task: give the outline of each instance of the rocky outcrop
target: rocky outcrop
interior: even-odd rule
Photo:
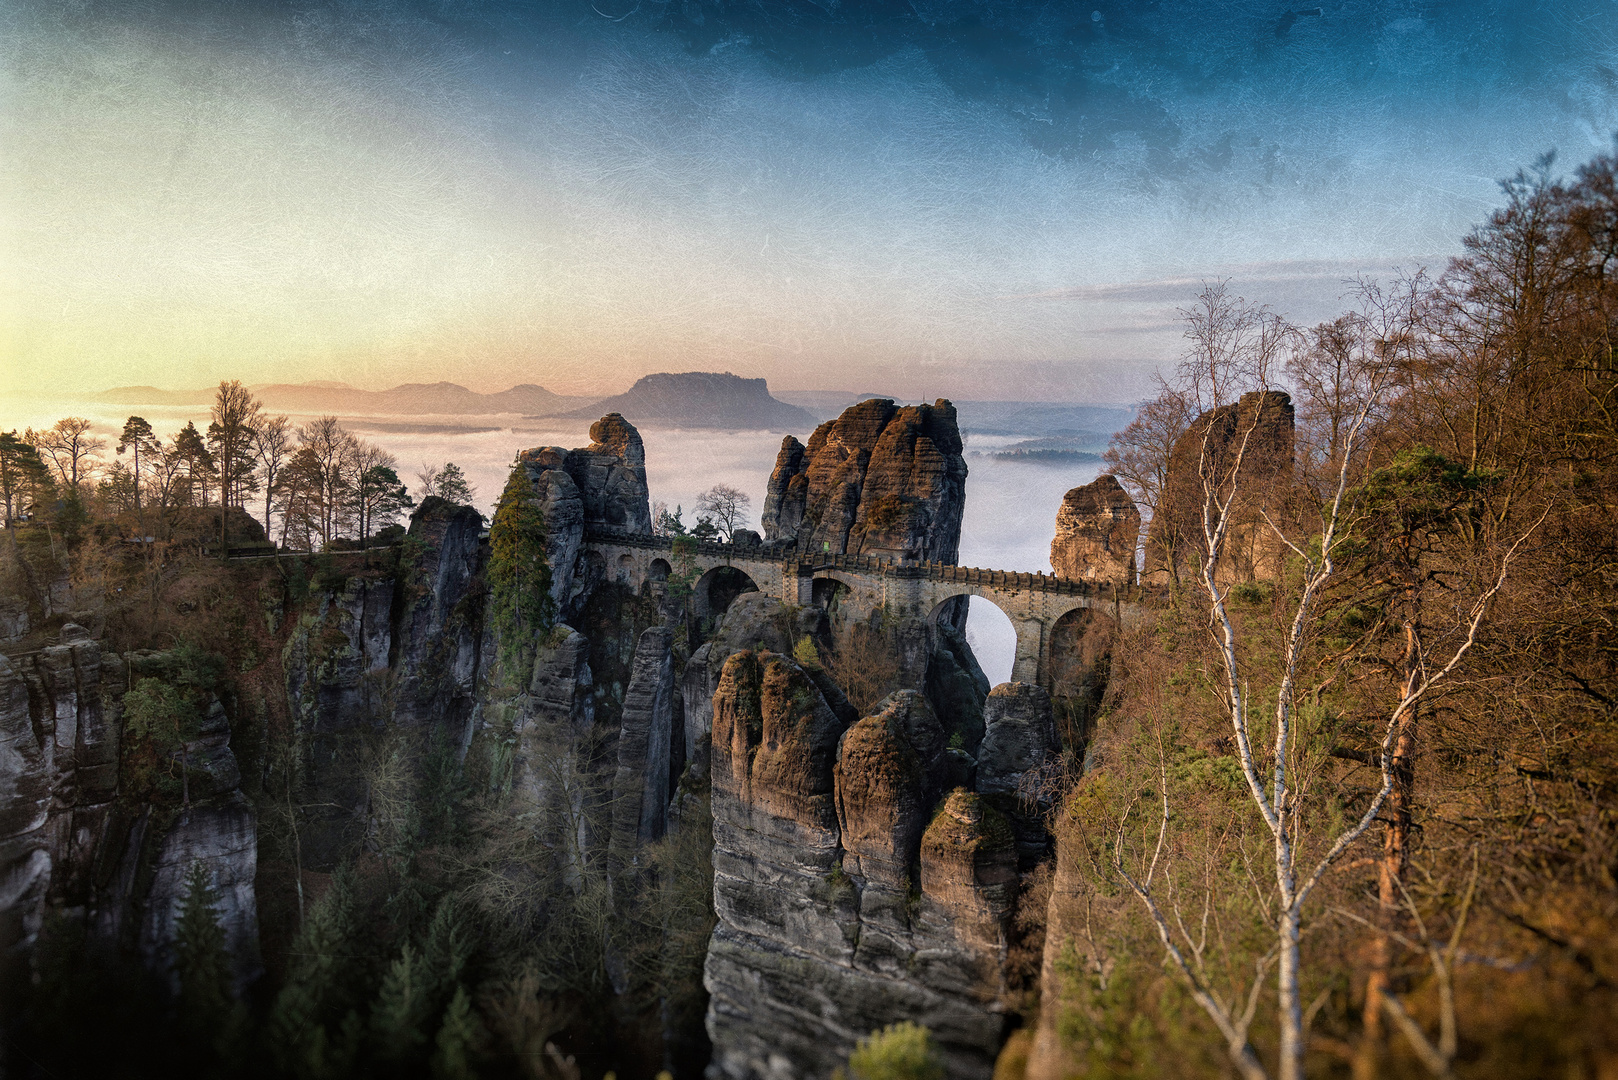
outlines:
[[[1163,585],[1193,572],[1202,544],[1203,475],[1219,478],[1219,498],[1230,496],[1229,477],[1240,454],[1241,463],[1224,552],[1214,574],[1218,584],[1279,577],[1286,549],[1262,518],[1266,512],[1275,517],[1290,496],[1294,456],[1294,411],[1289,395],[1278,391],[1244,393],[1237,403],[1216,408],[1200,415],[1177,441],[1170,456],[1159,507],[1149,528],[1142,582]]]
[[[898,407],[889,399],[871,399],[850,407],[841,416],[816,428],[806,447],[790,436],[784,441],[768,486],[761,524],[767,541],[804,551],[864,554],[888,559],[956,562],[967,471],[954,406],[944,399],[932,405]]]
[[[617,769],[613,786],[611,855],[616,866],[630,865],[638,848],[661,837],[667,828],[672,773],[680,764],[671,757],[676,696],[671,653],[672,632],[667,626],[655,626],[643,631],[636,650],[630,682],[625,695],[617,747]]]
[[[1076,580],[1116,584],[1133,584],[1136,548],[1140,526],[1140,512],[1114,475],[1104,474],[1091,483],[1068,490],[1058,511],[1050,555],[1051,565],[1058,576]]]
[[[875,905],[881,892],[902,903],[913,883],[912,864],[942,781],[943,730],[926,699],[914,691],[901,691],[889,698],[883,711],[859,721],[843,735],[836,768],[839,824],[845,849],[844,868],[849,875],[863,880],[862,908]]]
[[[1018,851],[1010,822],[982,798],[960,787],[950,792],[936,812],[922,839],[919,864],[921,892],[947,913],[958,936],[986,953],[1004,948],[1008,920],[1014,908],[1018,886]]]
[[[58,642],[26,657],[0,657],[0,914],[0,955],[16,958],[27,951],[40,928],[47,902],[94,903],[94,875],[88,872],[98,859],[117,784],[118,737],[115,707],[109,720],[102,684],[105,668],[116,677],[125,671],[119,659],[105,664],[101,648],[78,624],[63,625]]]
[[[583,501],[576,483],[566,468],[568,452],[558,447],[540,447],[521,453],[518,460],[525,468],[534,487],[537,502],[546,530],[546,555],[552,574],[551,594],[559,612],[566,608],[573,595],[573,576],[583,539],[585,514]]]
[[[395,676],[393,716],[402,723],[427,725],[445,720],[463,729],[474,709],[482,648],[481,591],[475,588],[483,565],[482,518],[475,509],[429,496],[412,516],[408,536],[419,544],[417,562],[405,570],[404,579],[397,583],[385,579],[373,582],[377,605],[394,604],[402,613],[393,632],[394,640],[379,654],[366,645],[362,662],[367,671],[386,666]],[[376,619],[368,609],[363,613],[359,640],[364,640],[374,626],[389,626],[388,619]],[[334,672],[330,684],[359,688],[359,681]],[[363,603],[370,603],[371,586],[367,586]],[[293,667],[288,665],[289,688],[293,679]]]
[[[858,1038],[887,1023],[910,1019],[931,1028],[951,1077],[988,1077],[1004,1026],[998,1010],[1000,941],[1015,886],[1015,851],[1004,823],[966,791],[953,794],[935,817],[948,757],[942,727],[924,697],[911,691],[895,694],[875,714],[849,726],[826,702],[808,673],[783,656],[745,651],[728,658],[714,699],[713,772],[715,903],[718,918],[704,976],[711,998],[707,1027],[715,1047],[711,1075],[730,1078],[822,1078],[844,1063]]]
[[[932,627],[932,651],[926,668],[925,685],[927,697],[932,702],[946,733],[946,739],[958,735],[964,752],[975,755],[984,733],[984,706],[991,687],[967,641],[964,632],[948,622],[941,615]]]
[[[978,755],[977,789],[984,794],[1017,794],[1021,783],[1028,774],[1038,771],[1059,749],[1049,696],[1042,687],[1016,682],[998,685],[988,695],[985,707],[986,730]]]
[[[169,973],[171,990],[179,987],[173,972],[175,924],[188,893],[187,879],[193,864],[201,862],[216,898],[214,908],[230,953],[235,984],[239,992],[261,972],[255,880],[257,869],[257,817],[249,801],[234,787],[218,797],[201,802],[183,814],[159,843],[151,862],[151,883],[139,928],[139,950],[151,970]],[[233,757],[228,768],[235,770]]]
[[[548,638],[538,644],[527,694],[522,699],[512,726],[515,743],[512,766],[512,793],[521,815],[545,806],[554,791],[552,779],[559,742],[564,747],[573,739],[591,732],[595,719],[593,675],[589,663],[589,640],[572,628],[559,624]]]
[[[1016,682],[998,685],[988,696],[985,707],[986,731],[977,756],[976,790],[1009,819],[1015,834],[1018,854],[1023,869],[1029,869],[1049,852],[1049,839],[1042,817],[1048,798],[1045,788],[1050,779],[1042,774],[1060,750],[1050,697],[1042,687]]]
[[[651,533],[651,515],[646,477],[644,445],[636,428],[617,413],[608,413],[590,427],[590,446],[572,450],[551,446],[522,451],[517,459],[532,481],[546,529],[548,559],[552,572],[552,595],[564,617],[575,614],[594,582],[579,558],[584,534],[589,528],[644,534]]]
[[[713,701],[726,660],[733,654],[748,649],[761,649],[780,654],[790,654],[794,645],[789,614],[781,600],[753,591],[738,596],[725,612],[712,637],[693,652],[686,663],[682,678],[684,758],[701,775],[707,775],[710,754],[709,747],[713,721]]]

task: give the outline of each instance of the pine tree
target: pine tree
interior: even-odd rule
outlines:
[[[194,860],[186,877],[186,893],[175,927],[175,973],[179,981],[178,1023],[183,1045],[197,1063],[217,1063],[236,1025],[230,956],[216,910],[218,895],[210,883],[210,875],[201,860]]]
[[[476,1075],[469,1061],[482,1031],[464,987],[457,985],[449,1005],[446,1009],[436,1038],[437,1050],[432,1061],[433,1075],[441,1080],[468,1080]]]
[[[331,887],[310,909],[307,919],[289,955],[291,963],[287,978],[272,1007],[267,1025],[268,1041],[285,1071],[306,1075],[322,1075],[331,1056],[327,1026],[350,1004],[345,978],[353,928],[351,872],[345,867],[335,875]]]
[[[462,469],[452,462],[447,462],[441,471],[437,472],[434,487],[428,494],[434,494],[458,505],[472,505],[476,495],[475,490],[467,480]]]
[[[408,943],[403,947],[400,957],[390,965],[373,1004],[371,1018],[372,1033],[381,1058],[402,1059],[427,1039],[423,1023],[431,1014],[427,1011],[423,984],[424,965],[413,948]]]

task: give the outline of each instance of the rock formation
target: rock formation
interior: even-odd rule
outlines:
[[[166,971],[172,959],[172,922],[184,895],[183,881],[193,862],[200,861],[220,895],[216,909],[233,957],[236,982],[242,986],[259,971],[256,895],[256,814],[239,790],[240,770],[228,744],[229,727],[220,701],[211,698],[198,730],[170,755],[183,762],[191,800],[190,811],[157,817],[148,809],[134,816],[117,801],[123,695],[141,678],[162,674],[164,654],[139,653],[126,656],[104,652],[82,627],[68,622],[59,632],[58,642],[30,655],[0,658],[0,883],[1,980],[13,990],[48,907],[79,912],[91,939],[104,947],[130,942],[156,971]]]
[[[1221,498],[1229,497],[1229,475],[1240,453],[1241,463],[1229,532],[1215,580],[1222,584],[1280,576],[1285,549],[1264,521],[1261,513],[1280,514],[1290,494],[1294,456],[1294,411],[1289,395],[1278,391],[1245,393],[1236,404],[1222,406],[1200,415],[1177,441],[1171,453],[1160,504],[1149,529],[1142,582],[1163,585],[1190,572],[1202,544],[1203,477],[1217,478]]]
[[[591,528],[648,535],[652,525],[646,474],[644,445],[636,428],[617,413],[607,413],[590,427],[591,446],[570,450],[559,447],[539,447],[521,452],[517,459],[532,481],[547,531],[547,553],[552,572],[552,595],[564,616],[574,613],[593,583],[580,571],[579,556],[584,533]]]
[[[711,995],[708,1028],[714,1044],[712,1075],[743,1080],[826,1076],[843,1062],[859,1037],[887,1023],[908,1019],[930,1027],[950,1077],[984,1077],[990,1074],[1003,1032],[1001,959],[1018,888],[1018,844],[1012,824],[989,798],[959,787],[945,793],[956,751],[946,750],[944,728],[922,694],[903,690],[851,726],[827,705],[809,674],[783,656],[745,651],[729,657],[714,698],[712,764],[716,926],[704,978]],[[1029,762],[1011,728],[1037,727],[1037,698],[1016,688],[1001,696],[1030,707],[998,715],[1001,776]]]
[[[1058,576],[1076,580],[1116,584],[1132,584],[1134,580],[1135,556],[1140,526],[1140,513],[1115,476],[1104,474],[1091,483],[1068,490],[1058,512],[1050,556],[1053,569]]]
[[[766,540],[802,551],[865,554],[893,560],[907,559],[955,563],[967,472],[954,407],[944,399],[932,405],[898,407],[889,399],[871,399],[850,407],[838,418],[817,426],[806,447],[790,436],[784,441],[769,482],[761,521]]]
[[[757,592],[739,595],[724,614],[712,637],[693,652],[686,663],[682,679],[684,746],[685,759],[705,775],[708,768],[713,717],[713,701],[726,660],[736,652],[757,648],[781,654],[791,653],[794,644],[790,617],[781,601]]]
[[[1041,816],[1046,804],[1043,787],[1050,779],[1041,775],[1046,765],[1060,750],[1050,697],[1043,688],[1018,682],[999,685],[989,693],[985,706],[986,731],[977,758],[976,790],[1009,819],[1015,833],[1017,852],[1023,869],[1031,868],[1048,853],[1049,839]]]
[[[640,637],[633,663],[633,672],[624,701],[617,750],[617,770],[613,786],[612,857],[618,866],[631,864],[636,849],[664,835],[672,783],[671,774],[682,764],[671,757],[676,696],[671,653],[672,632],[665,626],[649,627]]]

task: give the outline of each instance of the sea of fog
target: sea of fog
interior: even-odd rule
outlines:
[[[1049,552],[1056,512],[1067,489],[1093,480],[1100,470],[1096,465],[1057,466],[997,460],[987,456],[1018,438],[969,434],[965,437],[969,471],[959,560],[962,565],[1019,571],[1050,571]],[[532,420],[514,416],[379,416],[344,417],[344,425],[357,436],[380,445],[398,458],[400,478],[413,488],[423,465],[459,464],[475,488],[477,507],[489,514],[517,451],[542,445],[587,446],[590,421]],[[749,494],[752,506],[750,524],[756,528],[768,479],[783,437],[781,432],[666,429],[642,427],[651,500],[685,508],[684,521],[694,523],[693,506],[699,494],[716,483],[727,483]],[[109,441],[108,457],[131,407],[56,400],[0,400],[0,430],[46,427],[64,415],[86,416]],[[967,633],[991,684],[1009,680],[1016,644],[1009,619],[989,602],[973,598]],[[165,438],[191,420],[205,427],[206,413],[183,407],[146,406],[138,409]]]

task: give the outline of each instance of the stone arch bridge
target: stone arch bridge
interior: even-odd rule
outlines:
[[[946,601],[961,596],[980,596],[1008,615],[1016,634],[1016,651],[1011,680],[1042,685],[1049,681],[1054,630],[1065,615],[1092,608],[1126,624],[1142,613],[1140,588],[1094,584],[1042,574],[962,567],[937,563],[900,563],[861,555],[813,554],[760,547],[696,541],[683,559],[698,575],[692,593],[698,615],[716,614],[729,600],[718,595],[739,570],[760,591],[795,606],[821,604],[834,592],[844,613],[864,620],[880,610],[894,617],[934,620]],[[598,569],[606,577],[637,591],[646,583],[666,580],[674,571],[673,540],[661,536],[593,531],[584,538],[583,548],[601,559]]]

